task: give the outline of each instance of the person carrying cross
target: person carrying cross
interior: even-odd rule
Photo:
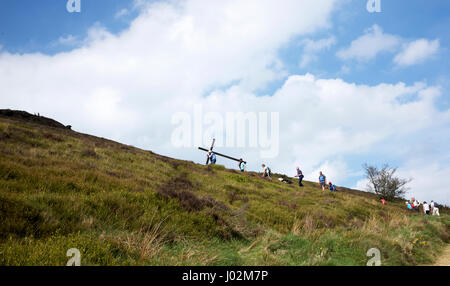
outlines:
[[[239,166],[240,171],[244,172],[245,170],[245,164],[242,158],[240,158],[238,166]]]
[[[208,154],[210,160],[210,164],[215,164],[216,162],[216,155],[211,151],[209,151]]]

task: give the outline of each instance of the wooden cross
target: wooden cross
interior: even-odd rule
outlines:
[[[204,150],[208,152],[207,155],[206,165],[208,165],[210,158],[210,152],[212,152],[214,145],[215,141],[215,137],[212,142],[211,146],[209,150]]]
[[[199,147],[198,148],[198,149],[203,151],[208,152],[207,155],[206,165],[208,164],[210,159],[209,156],[209,152],[212,152],[218,156],[219,156],[232,160],[239,162],[241,160],[239,159],[233,158],[233,157],[216,152],[213,152],[214,142],[215,144],[215,139],[213,139],[211,146],[209,150],[205,148]],[[248,163],[246,161],[242,161],[246,164]]]

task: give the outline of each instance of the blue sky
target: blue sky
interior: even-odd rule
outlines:
[[[310,72],[318,73],[331,77],[338,76],[348,81],[365,84],[376,84],[387,79],[394,83],[400,81],[407,83],[425,80],[431,83],[440,82],[446,77],[450,76],[448,68],[450,64],[449,50],[450,36],[448,29],[450,25],[450,2],[445,0],[427,1],[382,1],[382,13],[367,13],[365,1],[348,1],[333,18],[337,25],[332,29],[314,34],[311,38],[320,38],[335,34],[339,41],[331,51],[320,53],[320,60],[312,65],[301,69],[298,64],[298,59],[302,51],[299,47],[299,39],[293,39],[290,45],[283,47],[280,51],[281,57],[288,68],[289,73]],[[134,0],[82,0],[82,13],[67,13],[66,8],[67,0],[44,0],[36,1],[18,0],[14,1],[0,0],[0,42],[5,50],[12,53],[24,53],[39,52],[51,55],[63,51],[72,50],[73,46],[55,44],[60,37],[66,37],[70,35],[81,38],[86,37],[88,29],[94,25],[100,24],[106,28],[112,33],[119,33],[128,27],[132,19],[137,16],[138,12],[133,10]],[[358,71],[346,74],[340,73],[342,62],[333,53],[359,36],[362,32],[373,24],[377,24],[382,27],[385,32],[401,36],[405,38],[422,38],[439,39],[443,48],[440,52],[440,56],[437,60],[413,69],[394,69],[391,63],[391,55],[382,56],[375,61],[360,65],[354,62],[353,67]],[[115,16],[123,9],[127,9],[130,13],[120,18]],[[273,84],[267,92],[270,93],[280,85],[279,81]],[[445,108],[449,103],[447,99]]]
[[[288,68],[289,73],[310,72],[319,73],[330,77],[339,76],[347,81],[365,84],[378,84],[382,79],[385,83],[387,78],[393,83],[400,81],[408,83],[424,80],[434,83],[441,83],[444,77],[450,76],[448,68],[450,61],[448,48],[441,49],[439,59],[414,69],[395,69],[390,62],[391,56],[387,55],[376,60],[365,64],[352,63],[357,72],[345,74],[340,73],[342,63],[333,52],[344,46],[361,34],[363,30],[374,24],[381,26],[385,32],[398,35],[407,38],[421,38],[440,39],[442,47],[448,47],[450,42],[450,34],[447,30],[450,26],[450,2],[444,0],[428,1],[382,1],[382,13],[368,13],[365,9],[366,1],[349,1],[333,19],[338,25],[333,29],[312,35],[313,39],[335,34],[339,41],[332,50],[320,54],[320,61],[315,62],[313,66],[300,68],[298,62],[301,51],[298,39],[293,39],[291,44],[280,50],[281,57]],[[34,1],[18,0],[14,1],[0,0],[0,42],[5,50],[12,53],[27,53],[38,52],[52,55],[64,51],[74,49],[72,45],[56,44],[59,38],[71,35],[80,38],[86,37],[88,29],[94,25],[102,24],[109,32],[117,34],[126,29],[133,18],[137,16],[137,11],[133,11],[134,0],[82,0],[82,13],[67,13],[66,8],[67,0],[48,0]],[[260,92],[272,93],[280,84],[280,80],[272,84],[269,89]],[[119,18],[115,15],[125,8],[129,13]],[[450,103],[446,100],[444,108]]]
[[[190,148],[173,149],[170,145],[170,115],[178,111],[191,112],[193,104],[200,102],[215,111],[239,109],[250,112],[271,109],[262,104],[266,94],[275,101],[270,108],[281,113],[281,146],[283,154],[268,161],[272,168],[288,173],[299,164],[312,180],[318,169],[324,168],[337,184],[363,188],[361,164],[365,162],[380,164],[387,162],[398,167],[402,176],[421,176],[411,187],[411,194],[420,194],[428,201],[430,192],[439,200],[450,203],[446,190],[437,183],[441,176],[450,175],[450,153],[446,150],[449,137],[450,43],[450,2],[445,0],[424,1],[416,0],[381,1],[382,13],[368,13],[365,1],[306,1],[302,4],[288,1],[282,6],[269,0],[256,5],[250,1],[217,3],[196,1],[81,0],[82,13],[67,13],[65,0],[0,0],[0,81],[1,107],[39,112],[74,126],[80,131],[110,138],[174,157],[203,162],[203,155]],[[255,150],[224,148],[227,152],[243,154],[254,162],[248,168],[258,170],[261,159]],[[331,86],[343,103],[335,105],[325,102],[314,103],[314,96],[331,102],[335,99],[320,94]],[[304,148],[315,148],[323,143],[324,155],[313,157],[305,153]],[[357,115],[359,96],[363,113]],[[102,111],[91,114],[96,103]],[[235,95],[244,102],[231,103]],[[332,144],[320,140],[335,140],[340,143]],[[293,127],[292,122],[304,123],[299,127]],[[370,105],[370,97],[374,97],[373,111]],[[117,122],[125,114],[129,120]],[[327,130],[320,136],[314,130]],[[291,92],[290,84],[299,84]],[[231,32],[225,33],[227,27],[234,27]],[[222,162],[230,168],[234,163]],[[40,71],[33,75],[29,69]],[[61,85],[69,80],[70,86]],[[232,11],[231,16],[222,11]]]
[[[0,41],[6,50],[15,53],[21,53],[40,52],[48,54],[54,54],[58,52],[73,48],[61,45],[57,46],[51,45],[61,37],[65,37],[69,35],[82,37],[86,36],[87,30],[97,22],[108,28],[108,30],[114,33],[118,33],[127,27],[130,22],[125,19],[116,19],[114,15],[122,9],[130,6],[134,2],[131,0],[110,0],[82,1],[82,13],[68,13],[66,9],[67,0],[48,0],[32,1],[20,0],[16,1],[2,0],[0,3]]]

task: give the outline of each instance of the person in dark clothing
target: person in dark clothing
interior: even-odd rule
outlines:
[[[305,186],[302,183],[302,181],[304,177],[302,173],[302,172],[299,167],[296,168],[297,172],[297,175],[294,177],[299,177],[299,186],[301,187]]]
[[[331,192],[336,192],[336,190],[337,190],[335,185],[330,181],[329,184],[329,188]]]

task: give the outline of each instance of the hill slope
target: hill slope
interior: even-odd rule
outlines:
[[[401,202],[381,205],[374,195],[343,188],[338,193],[322,192],[315,183],[305,182],[305,188],[262,179],[254,172],[243,173],[220,166],[205,166],[169,158],[108,140],[78,133],[54,123],[48,124],[35,118],[9,115],[3,112],[0,116],[0,265],[66,265],[68,258],[65,253],[71,248],[80,249],[82,265],[365,265],[370,258],[365,253],[371,248],[380,248],[382,265],[411,265],[433,263],[437,254],[450,240],[450,217],[444,213],[440,218],[421,215],[405,211]]]

